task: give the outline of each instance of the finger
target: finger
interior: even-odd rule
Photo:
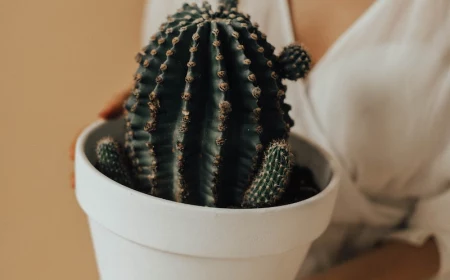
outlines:
[[[106,120],[111,119],[113,119],[119,116],[123,113],[124,109],[123,106],[123,102],[120,102],[120,99],[114,99],[104,107],[104,109],[99,113],[99,117]]]
[[[71,188],[74,189],[75,189],[75,177],[74,172],[72,172],[70,178]]]
[[[99,113],[99,117],[105,119],[112,119],[117,117],[123,114],[124,110],[123,105],[125,101],[129,96],[131,93],[131,88],[127,88],[127,89],[119,93],[109,102],[107,104]]]
[[[79,129],[72,141],[69,150],[69,156],[72,161],[75,159],[75,153],[76,145],[78,138],[81,133],[83,129],[82,127],[81,129]]]
[[[119,108],[113,107],[115,108],[109,108],[104,110],[99,113],[99,117],[105,120],[115,119],[116,118],[120,116],[124,113],[124,109],[123,108]]]

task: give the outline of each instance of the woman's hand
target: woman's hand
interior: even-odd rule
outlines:
[[[99,113],[99,117],[107,120],[116,118],[122,115],[124,111],[123,107],[123,103],[130,95],[132,90],[132,86],[129,86],[116,94],[103,108]],[[81,128],[74,138],[70,146],[69,153],[69,157],[73,162],[75,155],[75,148],[77,139],[82,130]],[[70,177],[71,187],[74,188],[75,186],[75,175],[73,170]]]
[[[323,273],[309,277],[303,280],[357,280],[361,279],[368,280],[420,280],[431,279],[435,276],[439,269],[439,254],[435,239],[431,238],[422,246],[413,246],[400,241],[395,241],[385,242],[380,248],[371,250],[352,260],[334,267]]]

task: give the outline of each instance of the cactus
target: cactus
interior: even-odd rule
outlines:
[[[128,163],[122,148],[120,144],[110,137],[104,137],[97,143],[96,156],[97,157],[96,168],[105,175],[111,179],[121,184],[126,186],[133,187],[133,181],[130,172]]]
[[[300,79],[306,77],[310,71],[311,65],[311,61],[310,56],[304,46],[296,44],[291,44],[285,47],[281,53],[277,62],[280,76],[287,79],[294,80]]]
[[[131,97],[124,103],[126,124],[125,149],[130,163],[134,189],[161,198],[183,203],[213,207],[240,207],[246,192],[260,171],[264,158],[264,152],[273,142],[286,140],[293,122],[289,115],[290,106],[284,103],[286,88],[281,78],[296,79],[305,76],[295,74],[287,65],[292,64],[288,59],[280,60],[274,53],[275,48],[268,42],[266,36],[250,20],[250,16],[237,12],[237,0],[221,1],[217,11],[212,11],[210,5],[205,1],[201,7],[195,4],[185,4],[174,14],[167,17],[167,21],[160,26],[159,31],[150,38],[150,42],[136,56],[138,68],[134,75],[135,85]],[[298,57],[298,48],[284,49],[280,57]],[[260,173],[270,177],[270,170]]]
[[[259,175],[245,193],[242,205],[243,208],[247,208],[270,207],[276,205],[280,200],[289,184],[290,175],[293,164],[292,154],[289,149],[289,147],[285,141],[280,141],[278,142],[274,142],[268,149],[261,171]]]

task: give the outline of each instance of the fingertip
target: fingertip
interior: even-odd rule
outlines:
[[[71,161],[74,161],[75,157],[76,142],[77,138],[75,138],[72,142],[69,149],[69,157]]]
[[[73,190],[75,187],[75,177],[73,172],[72,171],[70,178],[70,185]]]
[[[74,161],[75,157],[74,152],[72,147],[69,152],[69,157],[71,161]]]
[[[121,110],[117,110],[113,112],[113,113],[109,115],[109,119],[116,119],[122,116],[124,112],[124,110],[120,109]]]
[[[98,117],[105,120],[113,119],[118,117],[122,115],[124,111],[124,107],[126,100],[129,96],[131,93],[131,89],[127,89],[115,95],[113,99],[109,101],[107,105],[98,113]]]
[[[109,113],[110,115],[110,110],[108,109],[104,109],[98,113],[98,117],[102,119],[108,119]]]
[[[107,111],[100,114],[99,116],[105,120],[109,120],[117,118],[123,115],[123,114],[125,110],[121,107],[114,107],[116,108],[112,108]]]

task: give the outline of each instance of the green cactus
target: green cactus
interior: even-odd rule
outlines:
[[[246,192],[242,204],[242,208],[247,208],[270,207],[276,205],[281,199],[289,184],[290,175],[293,164],[293,156],[289,149],[288,144],[283,140],[281,141],[276,141],[269,147],[260,173]]]
[[[133,187],[133,181],[130,175],[129,167],[123,149],[117,141],[110,137],[104,137],[97,143],[96,154],[97,160],[96,164],[96,168],[105,175],[111,179],[117,182],[126,186]]]
[[[237,12],[237,0],[221,1],[217,11],[213,12],[207,1],[200,7],[195,4],[185,4],[174,14],[167,17],[167,21],[160,26],[159,31],[150,38],[150,42],[135,56],[139,66],[135,74],[135,86],[131,96],[124,104],[126,125],[125,145],[127,156],[131,163],[131,173],[135,183],[132,188],[157,197],[183,203],[214,207],[239,207],[248,188],[259,172],[264,158],[264,152],[273,142],[286,140],[293,122],[289,115],[290,106],[284,103],[286,88],[280,79],[293,76],[280,70],[286,65],[274,53],[275,48],[268,42],[266,36],[250,20],[250,16]],[[290,49],[286,49],[280,57],[289,56]]]

